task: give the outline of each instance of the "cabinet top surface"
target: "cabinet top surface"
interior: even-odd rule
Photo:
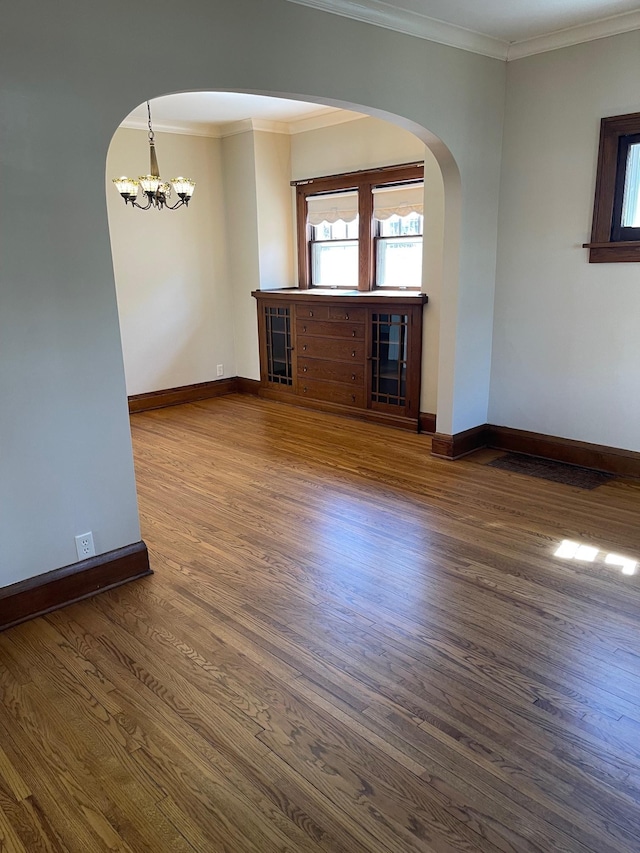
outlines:
[[[370,302],[387,302],[392,303],[396,302],[424,304],[429,300],[427,294],[413,291],[384,290],[366,291],[328,289],[320,288],[309,289],[291,288],[284,288],[273,290],[256,290],[251,293],[256,298],[264,298],[282,300],[290,300],[295,299],[326,302],[335,300],[348,301],[355,301],[363,303]]]

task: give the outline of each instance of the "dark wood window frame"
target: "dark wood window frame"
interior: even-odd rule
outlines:
[[[290,182],[296,189],[296,214],[299,288],[304,289],[311,289],[311,260],[310,256],[311,226],[307,224],[307,198],[322,193],[358,190],[359,233],[358,237],[359,249],[358,291],[375,291],[375,262],[374,245],[376,233],[373,211],[373,188],[388,184],[413,183],[424,180],[424,162],[414,162],[405,164]]]
[[[582,245],[589,250],[589,263],[602,263],[640,262],[640,229],[622,228],[620,223],[626,166],[626,152],[630,138],[640,134],[640,113],[602,118],[595,195],[591,242]]]

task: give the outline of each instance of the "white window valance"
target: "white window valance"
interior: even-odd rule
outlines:
[[[307,220],[310,225],[317,226],[323,222],[334,223],[338,221],[351,222],[358,217],[358,191],[351,191],[307,197]]]
[[[415,212],[423,216],[424,204],[424,183],[415,184],[404,184],[406,185],[373,187],[373,215],[376,220],[385,220],[394,215],[403,217]]]

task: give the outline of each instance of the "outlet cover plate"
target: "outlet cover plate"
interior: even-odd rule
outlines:
[[[91,531],[76,536],[75,539],[77,554],[79,560],[84,560],[96,555],[92,532]]]

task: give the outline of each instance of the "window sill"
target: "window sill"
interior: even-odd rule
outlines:
[[[596,242],[583,244],[583,248],[589,248],[589,263],[624,263],[635,262],[640,263],[640,241],[619,241],[615,242]]]

